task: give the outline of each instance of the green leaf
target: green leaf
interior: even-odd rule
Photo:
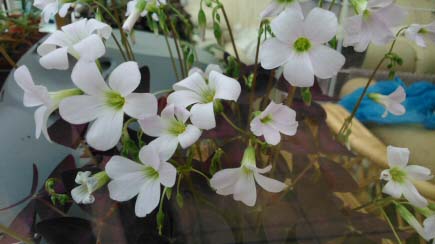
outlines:
[[[211,7],[212,5],[212,1],[210,0],[204,0],[205,3],[207,7]]]
[[[394,79],[395,75],[395,71],[394,70],[390,70],[388,76],[390,80]]]
[[[201,8],[199,12],[198,13],[198,23],[199,27],[205,27],[206,25],[207,20],[206,19],[206,15],[202,8]]]

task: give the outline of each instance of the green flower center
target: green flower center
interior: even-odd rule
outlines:
[[[427,34],[428,31],[424,28],[422,28],[417,32],[420,34]]]
[[[389,171],[391,176],[392,180],[396,182],[401,183],[405,182],[407,174],[406,173],[406,172],[399,168],[395,167],[394,167]]]
[[[174,120],[171,124],[171,125],[169,129],[169,133],[170,133],[177,136],[185,132],[186,128],[185,124],[177,120]]]
[[[295,0],[278,0],[276,1],[280,4],[289,4],[293,2],[295,2]]]
[[[300,37],[295,41],[293,46],[296,51],[300,53],[308,51],[311,47],[311,43],[310,40],[304,37]]]
[[[203,91],[202,92],[201,96],[203,99],[203,103],[209,103],[214,101],[215,94],[215,90],[211,89],[207,89]]]
[[[259,120],[264,124],[270,123],[272,121],[272,117],[269,115],[261,119]]]
[[[155,179],[159,177],[159,172],[158,172],[152,167],[149,166],[144,169],[144,173],[147,178],[150,178]]]
[[[106,104],[110,107],[116,110],[121,110],[123,107],[125,103],[125,99],[119,92],[113,91],[109,91],[105,93],[106,97]]]

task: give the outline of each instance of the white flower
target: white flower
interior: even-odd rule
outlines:
[[[381,179],[389,182],[387,182],[383,189],[384,193],[398,199],[403,195],[410,203],[417,207],[422,208],[426,207],[428,203],[426,199],[422,197],[413,184],[411,180],[417,180],[421,181],[425,180],[429,180],[433,178],[429,169],[421,166],[413,165],[407,165],[409,160],[409,155],[410,153],[408,149],[388,146],[387,150],[388,162],[391,169],[385,170],[381,173]]]
[[[78,62],[74,68],[71,77],[74,84],[82,90],[85,94],[80,96],[75,96],[64,99],[60,104],[59,108],[61,117],[72,124],[84,124],[95,120],[88,130],[86,136],[86,141],[95,149],[104,151],[110,149],[116,145],[121,137],[124,117],[124,113],[134,118],[140,119],[157,114],[157,100],[154,95],[146,93],[132,93],[139,85],[141,78],[140,72],[136,62],[127,62],[123,63],[113,70],[109,78],[109,87],[105,82],[98,69],[95,63]]]
[[[105,47],[102,39],[109,39],[112,30],[110,26],[94,19],[84,19],[62,27],[62,30],[56,31],[49,37],[38,47],[37,51],[40,56],[42,56],[39,61],[42,66],[47,69],[56,69],[65,70],[69,68],[68,53],[78,60],[93,62],[100,57],[104,55],[105,51]]]
[[[372,93],[368,94],[368,97],[378,103],[385,107],[386,110],[382,116],[383,118],[387,117],[388,113],[389,112],[397,116],[398,116],[402,115],[406,113],[406,109],[405,108],[401,103],[403,103],[406,99],[406,94],[404,88],[400,85],[394,92],[389,95],[384,95],[376,93]]]
[[[271,27],[276,37],[266,40],[262,46],[260,52],[260,59],[262,67],[266,69],[274,69],[280,66],[284,66],[284,77],[291,85],[301,87],[311,87],[314,83],[314,76],[324,79],[331,78],[338,72],[345,62],[345,58],[342,54],[331,48],[324,45],[335,36],[338,26],[337,19],[334,13],[318,8],[314,8],[308,15],[305,20],[295,11],[286,10],[271,22]]]
[[[14,73],[14,78],[16,82],[24,91],[24,95],[23,102],[26,107],[38,107],[35,112],[34,117],[36,127],[35,132],[35,137],[39,139],[41,132],[50,143],[51,141],[47,129],[47,122],[49,117],[58,107],[61,100],[69,96],[78,95],[82,93],[79,89],[72,89],[64,90],[56,92],[49,92],[45,86],[35,85],[30,73],[26,66],[20,66]]]
[[[408,27],[405,32],[405,36],[409,39],[416,42],[416,44],[422,47],[426,47],[428,45],[427,44],[425,39],[429,39],[430,41],[435,42],[435,21],[431,23],[426,25],[413,24]]]
[[[241,163],[241,167],[239,168],[224,169],[215,173],[210,181],[210,185],[216,190],[217,194],[224,195],[224,196],[233,194],[233,200],[240,201],[249,206],[254,206],[256,201],[256,188],[255,181],[266,191],[276,193],[286,189],[286,184],[276,180],[261,175],[268,172],[271,170],[272,166],[270,165],[263,169],[256,168],[255,149],[251,146],[246,149]]]
[[[193,67],[189,70],[188,75],[189,76],[190,76],[197,72],[198,73],[205,79],[206,79],[211,75],[209,74],[213,71],[219,72],[217,73],[223,74],[223,71],[219,65],[215,64],[209,64],[206,69],[205,72],[201,69],[197,67]]]
[[[173,104],[169,104],[161,113],[161,116],[155,116],[139,120],[139,123],[143,131],[150,136],[159,137],[152,142],[159,146],[166,147],[169,154],[168,157],[172,156],[179,144],[184,149],[188,148],[200,138],[202,131],[193,125],[185,125],[191,114],[189,111],[182,107],[179,107]]]
[[[108,185],[110,198],[116,201],[127,201],[138,195],[136,201],[135,210],[136,216],[143,217],[152,212],[159,204],[161,190],[160,185],[167,187],[171,187],[175,184],[176,176],[176,170],[174,166],[167,162],[168,158],[160,156],[168,153],[160,154],[158,150],[163,148],[158,149],[151,144],[142,148],[139,154],[140,164],[123,157],[117,156],[112,157],[106,166],[106,172],[112,180]]]
[[[201,129],[206,129],[206,130],[214,128],[216,124],[214,112],[214,101],[218,99],[237,101],[238,98],[241,92],[241,87],[238,81],[212,70],[207,79],[204,79],[201,74],[195,72],[183,80],[173,85],[174,92],[167,97],[168,104],[174,104],[183,107],[187,107],[193,104],[190,110],[191,114],[190,121],[197,127]]]
[[[393,0],[362,0],[358,1],[354,1],[354,8],[357,13],[357,15],[350,17],[345,21],[344,28],[344,40],[343,44],[345,47],[349,46],[353,46],[355,51],[361,52],[365,51],[370,43],[371,42],[377,45],[384,45],[394,39],[394,34],[391,30],[391,28],[399,25],[405,20],[406,12],[401,8],[395,5]]]
[[[132,0],[127,3],[126,16],[129,16],[128,17],[125,21],[122,27],[124,31],[129,32],[132,30],[139,17],[143,17],[147,15],[150,11],[152,12],[162,4],[166,4],[166,0]],[[152,13],[152,18],[156,21],[158,21],[158,17],[156,13]]]
[[[79,204],[91,204],[96,200],[92,194],[106,184],[109,180],[107,173],[103,171],[96,174],[92,176],[90,171],[85,172],[78,172],[76,176],[75,182],[80,185],[76,187],[71,191],[71,195],[74,201]]]
[[[68,9],[76,3],[72,2],[69,2],[63,3],[63,1],[55,0],[35,0],[33,5],[37,8],[43,11],[41,13],[43,17],[44,18],[42,18],[44,22],[48,23],[49,19],[57,13],[58,13],[61,18],[65,17],[68,12]]]
[[[424,238],[428,241],[433,239],[433,244],[435,244],[435,215],[434,215],[425,219],[423,223],[424,233],[425,234]]]
[[[267,143],[272,145],[276,145],[280,142],[281,138],[280,132],[286,135],[291,136],[296,134],[298,123],[296,120],[296,112],[287,106],[281,104],[277,104],[272,101],[266,108],[265,110],[258,115],[251,121],[250,126],[252,132],[257,136],[264,136]]]
[[[302,16],[303,15],[301,7],[298,1],[299,0],[272,0],[265,10],[263,10],[260,14],[260,18],[262,19],[269,18],[277,16],[283,11],[286,9],[290,9],[298,13]]]

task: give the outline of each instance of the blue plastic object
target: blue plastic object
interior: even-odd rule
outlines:
[[[381,81],[369,88],[367,94],[374,93],[379,93],[384,95],[388,95],[395,91],[398,86],[404,86],[407,95],[407,99],[403,104],[406,109],[406,113],[400,116],[396,116],[389,113],[386,118],[382,118],[385,108],[381,105],[368,98],[367,95],[363,98],[361,105],[356,114],[356,118],[364,123],[373,122],[371,123],[386,124],[420,124],[429,129],[435,129],[435,85],[429,82],[423,81],[416,82],[407,87],[399,77],[392,81]],[[360,88],[343,98],[339,103],[349,111],[352,111],[358,99],[362,93],[363,88]]]

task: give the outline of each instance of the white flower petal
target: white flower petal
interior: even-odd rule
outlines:
[[[95,120],[88,130],[86,136],[86,140],[90,146],[98,150],[102,151],[106,151],[114,147],[119,141],[121,137],[123,124],[124,113],[121,111],[117,112],[113,111],[106,112]]]
[[[114,69],[109,77],[109,84],[112,89],[117,91],[121,93],[121,95],[126,96],[134,91],[138,87],[141,80],[141,76],[137,62],[130,61],[128,62],[124,62]]]
[[[87,191],[87,187],[83,185],[82,185],[75,187],[71,192],[71,196],[76,203],[81,204],[90,204],[94,202],[95,200],[95,198]]]
[[[107,39],[111,36],[112,30],[112,29],[109,25],[99,21],[95,19],[89,19],[86,24],[86,27],[90,34],[91,33],[95,33],[102,37],[102,38]]]
[[[193,67],[189,70],[188,75],[189,76],[190,76],[194,74],[194,73],[198,73],[202,76],[204,77],[205,75],[202,69],[201,69],[197,67]],[[205,76],[208,77],[208,76],[209,75]]]
[[[386,109],[387,107],[388,112],[392,113],[394,115],[398,116],[402,115],[406,113],[406,110],[404,106],[399,103],[388,103]]]
[[[392,27],[398,26],[404,24],[405,19],[406,21],[407,13],[404,9],[400,7],[395,4],[391,4],[388,6],[380,8],[382,9],[375,10],[375,12],[376,16],[382,20],[387,26]]]
[[[379,45],[384,45],[391,41],[395,38],[394,35],[391,30],[383,21],[378,18],[378,16],[372,15],[370,21],[371,22],[366,23],[368,29],[369,29],[371,36],[371,40],[374,44]]]
[[[189,76],[183,80],[173,85],[173,87],[175,91],[182,90],[189,90],[193,91],[198,94],[201,94],[202,91],[208,88],[206,83],[204,79],[199,73],[196,72]]]
[[[215,128],[216,124],[214,112],[213,102],[205,104],[196,104],[192,106],[191,111],[191,115],[190,119],[192,123],[192,124],[201,129],[209,130]]]
[[[142,147],[139,153],[139,158],[141,162],[145,165],[150,166],[156,170],[158,170],[161,162],[161,159],[159,158],[158,147],[154,146],[153,144],[149,144],[149,145]]]
[[[131,160],[124,157],[114,155],[108,162],[105,167],[105,170],[108,176],[112,179],[116,179],[124,176],[128,174],[138,172],[142,172],[144,168],[144,166]]]
[[[158,137],[162,135],[164,130],[166,129],[165,124],[160,117],[156,115],[157,116],[153,116],[142,119],[138,121],[139,124],[144,133],[150,136],[154,137]]]
[[[47,128],[47,122],[50,115],[54,110],[55,109],[49,109],[45,106],[41,106],[36,110],[34,114],[35,126],[35,138],[39,138],[41,133],[42,131],[42,133],[47,140],[48,142],[52,142],[49,136]]]
[[[23,65],[16,69],[16,70],[14,73],[14,78],[17,84],[25,91],[30,89],[34,87],[35,85],[31,75],[27,67],[28,66]]]
[[[183,123],[187,123],[186,122],[189,118],[191,115],[191,114],[188,110],[183,107],[175,106],[174,109],[174,113],[177,120]],[[163,113],[162,111],[162,115],[163,117]]]
[[[264,176],[258,173],[254,173],[254,176],[257,183],[266,191],[275,193],[280,192],[286,188],[288,186],[287,185],[277,180],[270,178]]]
[[[64,70],[68,69],[69,65],[68,58],[68,50],[65,46],[64,48],[59,48],[43,56],[39,59],[41,66],[47,69],[53,69]]]
[[[431,174],[431,170],[425,167],[420,166],[416,165],[409,165],[404,168],[404,169],[407,173],[409,177],[413,179],[423,181],[430,180],[434,177]]]
[[[128,174],[121,177],[116,178],[116,179],[109,182],[108,187],[110,198],[116,201],[121,201],[119,202],[127,201],[131,199],[138,194],[141,188],[146,182],[146,180],[144,172],[136,172]]]
[[[402,148],[396,147],[389,145],[387,148],[387,154],[388,162],[391,168],[392,167],[396,166],[399,167],[404,167],[408,164],[409,160],[410,151],[406,148]]]
[[[296,120],[296,112],[287,106],[280,104],[279,105],[279,109],[270,116],[272,116],[272,120],[270,125],[281,132],[282,133],[286,135],[292,136],[296,134],[298,123]]]
[[[428,240],[434,239],[435,237],[435,215],[433,215],[425,219],[423,223],[425,236]]]
[[[262,127],[263,125],[260,120],[259,116],[257,116],[251,121],[250,125],[250,129],[253,133],[254,135],[258,136],[262,136],[263,134]]]
[[[210,181],[210,186],[216,190],[220,190],[226,188],[235,184],[240,176],[241,170],[240,168],[232,168],[230,169],[224,169],[219,171],[214,174]],[[228,193],[231,194],[234,192],[230,192],[232,193]],[[218,194],[220,194],[219,191]],[[228,194],[224,194],[227,195],[229,195]]]
[[[427,207],[428,203],[428,201],[422,196],[420,194],[415,187],[410,181],[408,181],[401,185],[404,197],[413,205],[420,208],[424,208]]]
[[[277,16],[278,15],[284,10],[284,5],[277,2],[273,0],[260,14],[260,18],[263,19]]]
[[[270,172],[271,168],[272,170],[272,165],[269,165],[264,168],[257,168],[256,166],[252,167],[252,170],[257,173],[262,174]]]
[[[148,93],[134,93],[127,95],[125,98],[125,104],[123,108],[124,112],[130,116],[137,119],[142,119],[148,117],[153,116],[157,114],[157,106],[158,106],[156,97],[152,94]]]
[[[310,58],[308,54],[299,54],[293,53],[284,66],[284,76],[287,81],[293,86],[302,87],[309,87],[313,86],[314,82],[314,72]]]
[[[109,89],[104,80],[98,68],[95,63],[81,62],[80,60],[74,67],[72,71],[71,78],[73,82],[76,86],[87,94],[97,96],[102,96],[105,91],[109,90]]]
[[[301,16],[301,14],[291,9],[286,9],[277,17],[271,22],[271,27],[273,32],[279,40],[285,43],[292,43],[299,37],[303,34],[303,19]]]
[[[159,173],[160,183],[164,186],[169,188],[174,186],[176,179],[177,170],[176,169],[172,164],[166,162],[162,162],[158,170]]]
[[[246,205],[251,207],[255,205],[256,201],[256,195],[257,197],[255,182],[253,174],[251,174],[241,173],[239,178],[235,185],[234,186],[234,194],[233,196],[234,200],[238,201],[242,201]]]
[[[158,180],[151,179],[147,179],[146,185],[145,183],[140,190],[135,206],[135,213],[137,217],[144,217],[148,214],[152,212],[159,204],[160,198],[160,184]]]
[[[41,105],[50,106],[52,102],[47,89],[46,87],[38,85],[24,92],[23,103],[26,107],[32,107]]]
[[[311,62],[312,63],[312,67],[316,76],[323,79],[327,79],[332,77],[337,74],[340,69],[341,69],[345,62],[345,58],[342,54],[335,50],[329,47],[323,45],[319,45],[312,48],[309,53]]]
[[[92,62],[93,62],[104,55],[106,50],[105,51],[105,46],[100,36],[94,34],[85,38],[73,46],[73,50],[79,55],[79,59],[83,61]]]
[[[51,52],[57,48],[57,46],[62,47],[67,47],[71,45],[71,41],[68,37],[67,34],[62,31],[58,30],[57,30],[47,38],[44,42],[39,45],[37,49],[37,53],[41,56],[43,56]]]
[[[218,73],[223,74],[223,71],[219,65],[215,64],[209,64],[206,69],[205,72],[205,77],[209,77],[212,71],[214,71]]]
[[[176,91],[170,94],[167,99],[167,103],[170,104],[174,104],[181,107],[186,107],[193,104],[201,102],[202,98],[196,93],[192,91],[186,90],[182,90],[180,91]]]
[[[338,27],[338,21],[336,16],[333,12],[322,9],[317,7],[310,11],[304,22],[304,28],[305,34],[309,40],[314,42],[318,44],[322,44],[327,42],[333,38],[336,35]]]
[[[215,71],[211,71],[209,78],[209,80],[210,86],[214,86],[216,87],[214,99],[218,99],[237,101],[239,97],[241,92],[241,88],[240,84],[237,80],[233,79]]]
[[[264,69],[273,69],[285,64],[291,55],[291,49],[289,45],[281,41],[276,38],[270,38],[263,43],[260,50],[259,58],[261,65]]]
[[[262,129],[265,140],[268,144],[272,145],[276,145],[280,142],[281,138],[281,136],[278,130],[275,129],[268,125],[263,125]]]
[[[63,17],[61,18],[65,17],[68,12],[69,8],[71,7],[72,3],[64,3],[66,4],[62,4],[61,8],[60,8],[58,13],[60,17]]]
[[[401,103],[405,101],[406,99],[406,93],[403,87],[401,86],[399,86],[394,92],[387,96],[391,99],[391,100],[397,103]]]
[[[397,199],[398,199],[401,197],[402,193],[402,188],[399,183],[397,183],[393,181],[390,181],[386,183],[382,190],[382,192],[391,196]]]
[[[184,132],[178,136],[178,140],[182,148],[185,149],[189,147],[197,141],[200,137],[202,133],[201,130],[196,127],[192,125],[188,125],[186,128],[185,132]]]
[[[86,95],[81,95],[75,96],[68,97],[62,100],[59,105],[59,112],[62,118],[70,123],[75,124],[83,124],[94,120],[105,113],[109,109],[104,106],[104,101],[103,101],[97,97]]]
[[[153,145],[157,150],[160,160],[161,161],[166,161],[172,157],[176,150],[178,146],[179,142],[177,136],[166,134],[164,134],[151,142],[149,145]]]

